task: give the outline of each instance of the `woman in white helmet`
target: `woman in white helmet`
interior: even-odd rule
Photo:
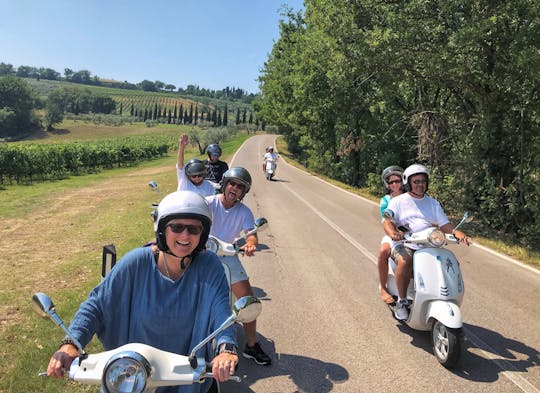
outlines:
[[[129,343],[143,343],[177,354],[188,355],[193,348],[226,320],[230,314],[228,283],[221,262],[215,254],[203,251],[212,223],[212,212],[206,200],[198,194],[190,191],[180,191],[167,195],[159,204],[154,225],[157,244],[135,249],[127,253],[81,305],[68,329],[84,347],[96,333],[105,350],[110,350]],[[208,345],[197,354],[212,362],[212,371],[218,381],[227,380],[234,372],[238,359],[234,349],[237,345],[234,328],[230,327],[217,336],[218,352],[217,357]],[[47,374],[59,378],[78,354],[76,348],[69,339],[65,339],[50,361]],[[206,383],[180,386],[166,392],[207,392],[213,380],[209,379]]]
[[[189,160],[184,167],[184,152],[188,142],[188,134],[182,134],[179,139],[176,169],[178,182],[178,191],[194,191],[205,197],[214,194],[215,190],[211,182],[205,179],[207,175],[207,167],[201,160],[194,158]]]
[[[403,239],[404,233],[398,230],[398,226],[407,226],[414,233],[433,226],[438,226],[444,233],[452,233],[461,241],[469,245],[469,239],[461,230],[454,230],[454,226],[448,219],[438,201],[426,195],[429,183],[429,173],[426,167],[420,164],[413,164],[405,169],[403,176],[403,182],[407,192],[389,200],[388,209],[394,213],[393,219],[385,219],[383,224],[385,232],[394,242],[391,254],[393,259],[397,262],[396,277],[396,282],[398,289],[398,300],[395,315],[398,320],[407,320],[409,316],[407,295],[407,288],[412,275],[412,258],[414,251],[421,246],[414,244],[405,244],[399,241]]]

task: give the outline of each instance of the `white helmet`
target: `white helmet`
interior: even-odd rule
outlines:
[[[404,172],[403,173],[403,183],[408,191],[412,190],[411,189],[411,186],[409,181],[410,177],[419,174],[424,174],[426,175],[426,179],[428,182],[426,185],[426,190],[427,192],[427,187],[429,183],[429,172],[425,166],[420,164],[415,163],[406,168]]]
[[[178,191],[167,195],[160,202],[156,210],[156,218],[154,222],[154,228],[156,235],[157,245],[160,250],[165,252],[169,250],[166,243],[165,232],[166,225],[173,219],[182,218],[195,219],[201,221],[203,229],[199,243],[193,253],[199,253],[204,247],[208,238],[212,221],[212,211],[206,199],[196,192],[190,191]]]

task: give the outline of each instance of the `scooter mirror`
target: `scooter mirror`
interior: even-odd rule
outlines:
[[[158,182],[152,181],[151,180],[148,184],[148,186],[152,188],[152,190],[157,191],[159,191],[157,183]]]
[[[81,355],[86,355],[85,351],[80,343],[77,339],[73,337],[65,326],[63,322],[57,314],[55,310],[55,307],[50,297],[43,293],[35,293],[32,298],[32,307],[35,312],[40,316],[49,318],[60,327],[61,327],[68,337],[72,339],[73,343],[77,348]]]
[[[383,217],[386,219],[393,219],[395,215],[395,213],[391,210],[389,209],[385,209],[383,213]]]
[[[471,222],[474,218],[473,214],[472,216],[468,211],[464,213],[463,217],[459,223],[455,226],[454,231],[458,229],[462,224]]]
[[[35,293],[32,298],[32,307],[35,312],[41,317],[46,318],[50,317],[49,311],[54,310],[54,305],[52,301],[46,294],[42,293]]]
[[[233,311],[236,315],[237,321],[244,323],[248,323],[254,321],[260,314],[262,310],[262,305],[260,301],[256,298],[251,296],[246,296],[237,300],[233,306]]]
[[[266,224],[268,223],[267,219],[263,217],[259,217],[261,218],[257,218],[254,223],[255,228],[259,231],[264,228],[266,228]]]

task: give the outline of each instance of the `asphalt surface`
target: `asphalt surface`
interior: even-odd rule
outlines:
[[[241,358],[237,375],[243,378],[241,383],[229,382],[223,385],[222,391],[231,393],[316,392],[529,392],[540,392],[540,309],[539,304],[540,272],[476,246],[449,245],[461,264],[466,289],[462,312],[464,320],[465,348],[460,362],[454,370],[447,370],[438,363],[432,352],[429,332],[414,331],[395,319],[379,298],[376,258],[382,233],[377,204],[337,188],[280,160],[274,181],[267,181],[262,170],[262,158],[266,146],[273,144],[274,136],[262,135],[248,139],[233,159],[232,164],[246,167],[252,175],[253,185],[244,202],[251,207],[256,217],[265,216],[269,222],[268,228],[259,234],[260,250],[253,258],[242,257],[256,295],[263,301],[263,312],[258,320],[259,342],[273,358],[272,366],[260,366],[249,360]],[[243,331],[239,328],[239,339],[243,342]]]

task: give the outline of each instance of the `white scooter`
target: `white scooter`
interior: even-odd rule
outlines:
[[[79,350],[80,356],[73,361],[69,370],[69,378],[84,384],[102,385],[102,391],[109,393],[131,392],[136,393],[153,393],[158,387],[167,386],[189,385],[195,383],[202,383],[208,378],[213,378],[211,370],[203,357],[197,357],[196,352],[213,339],[219,333],[237,321],[242,322],[249,322],[255,320],[262,310],[260,301],[252,297],[247,296],[240,299],[236,302],[231,316],[217,329],[194,348],[189,356],[185,356],[161,350],[148,345],[137,343],[131,343],[112,350],[94,354],[87,354],[79,343],[70,333],[56,313],[54,305],[49,297],[43,293],[35,293],[33,297],[33,309],[42,316],[51,318],[73,341]],[[232,376],[231,380],[240,382],[239,376]],[[46,376],[46,373],[39,373],[39,376]]]
[[[266,179],[268,180],[272,180],[275,174],[276,166],[276,162],[275,160],[271,158],[267,158],[265,163],[266,175]]]
[[[404,322],[413,329],[424,331],[431,331],[433,350],[439,362],[446,368],[451,368],[455,366],[461,355],[463,343],[463,334],[462,330],[463,322],[460,307],[462,303],[464,294],[464,284],[458,261],[455,256],[450,250],[443,248],[445,244],[451,243],[458,244],[458,240],[454,235],[443,233],[440,229],[433,227],[415,233],[407,232],[408,228],[399,227],[406,233],[404,237],[404,242],[419,244],[426,246],[413,253],[413,277],[408,287],[407,296],[410,303],[408,320]],[[398,291],[395,276],[397,265],[390,257],[387,290],[397,301]],[[463,223],[472,221],[473,217],[466,212],[462,220],[455,228],[460,227]],[[385,218],[393,219],[394,213],[387,209],[384,213]],[[395,313],[396,302],[388,305]]]

